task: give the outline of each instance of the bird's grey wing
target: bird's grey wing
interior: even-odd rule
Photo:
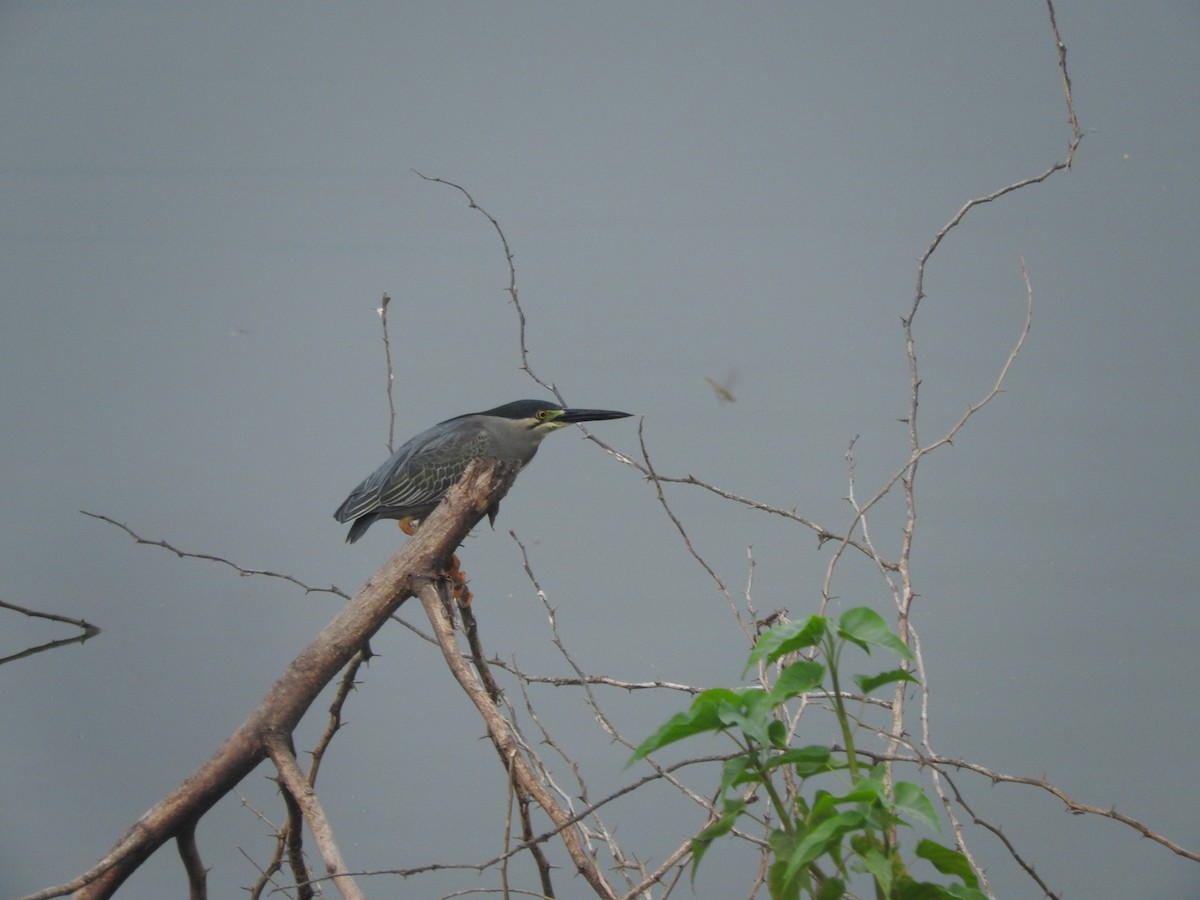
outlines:
[[[428,435],[421,434],[407,442],[395,451],[392,456],[354,489],[335,513],[335,518],[341,522],[346,522],[378,509],[380,505],[380,494],[387,483],[403,470],[409,459],[428,443]]]
[[[373,511],[378,508],[379,489],[388,473],[396,464],[404,448],[402,447],[385,463],[354,489],[333,515],[336,520],[344,523]]]
[[[335,518],[343,523],[383,508],[398,509],[435,506],[445,493],[461,476],[471,459],[497,452],[496,440],[481,427],[455,423],[452,427],[437,426],[405,443],[382,465],[355,488],[335,513]]]
[[[395,509],[434,507],[461,477],[472,459],[489,456],[499,451],[496,439],[483,428],[464,429],[459,427],[423,443],[419,449],[399,460],[383,481],[379,495],[378,506]]]

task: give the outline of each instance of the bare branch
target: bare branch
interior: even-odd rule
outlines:
[[[329,876],[345,900],[365,900],[365,896],[352,878],[346,875],[347,867],[334,838],[332,828],[316,795],[307,778],[298,766],[290,744],[290,737],[279,733],[267,735],[264,741],[266,752],[278,770],[281,786],[295,801],[300,808],[317,844]]]
[[[233,569],[242,577],[261,576],[283,580],[299,587],[307,593],[329,593],[346,600],[350,600],[350,595],[335,586],[323,587],[311,586],[291,575],[268,570],[247,568],[220,556],[181,550],[164,540],[153,540],[142,537],[126,525],[105,515],[82,510],[82,514],[115,526],[125,532],[138,544],[156,547],[170,551],[179,557],[218,563]]]
[[[674,513],[667,501],[662,487],[662,483],[650,460],[644,436],[644,419],[639,419],[638,435],[644,466],[643,470],[654,484],[658,501],[682,539],[688,552],[713,581],[726,600],[745,637],[752,644],[754,640],[753,629],[745,621],[733,600],[728,588],[720,577],[694,547],[682,522]]]
[[[1009,854],[1041,889],[1045,896],[1054,900],[1058,897],[1040,877],[1033,866],[1026,861],[1013,844],[1003,833],[1001,829],[978,816],[959,791],[953,779],[944,771],[937,767],[931,767],[931,771],[949,784],[955,796],[955,802],[971,816],[974,823],[993,833],[1004,845]],[[968,851],[955,817],[948,802],[946,802],[947,811],[955,823],[956,845],[967,856],[976,872],[982,872],[981,868]],[[989,897],[995,897],[986,879],[981,879],[981,884],[987,892]]]
[[[562,829],[562,838],[577,869],[599,896],[615,900],[616,895],[582,845],[578,832],[568,826],[572,817],[558,803],[530,768],[521,751],[521,747],[510,723],[500,713],[465,661],[454,638],[453,629],[444,612],[441,597],[432,582],[427,582],[418,593],[448,667],[483,719],[493,744],[509,764],[511,776],[518,785],[532,796],[554,823]]]
[[[1012,183],[990,194],[968,201],[935,236],[918,261],[915,293],[908,314],[901,319],[909,374],[909,410],[905,420],[909,437],[910,455],[908,460],[885,485],[864,506],[855,505],[855,514],[846,534],[853,534],[856,526],[865,522],[866,512],[889,493],[898,481],[902,487],[906,511],[899,560],[899,591],[890,578],[885,578],[896,597],[898,612],[898,631],[901,639],[911,645],[918,642],[910,621],[912,605],[917,596],[912,577],[910,563],[917,516],[915,484],[920,461],[935,449],[951,443],[967,422],[999,394],[1010,370],[1028,335],[1032,319],[1032,290],[1024,261],[1020,264],[1026,288],[1026,311],[1022,329],[1002,366],[990,391],[970,406],[940,438],[923,446],[917,429],[921,385],[913,324],[925,294],[924,283],[926,266],[947,235],[959,225],[970,211],[1013,192],[1044,181],[1056,172],[1068,169],[1081,139],[1081,134],[1071,99],[1069,78],[1065,64],[1065,48],[1057,31],[1052,0],[1047,0],[1057,45],[1072,131],[1066,158],[1053,164],[1040,174]],[[901,682],[895,687],[890,750],[894,751],[904,732],[906,685]],[[928,714],[922,710],[923,745],[930,753]],[[951,821],[960,845],[966,850],[958,823],[951,810]],[[927,702],[929,685],[922,676],[920,689],[924,707]],[[947,809],[946,799],[935,774],[933,784]],[[972,865],[986,886],[986,875],[972,858]],[[839,547],[830,565],[830,574],[840,558],[843,548]]]
[[[73,637],[60,639],[27,649],[0,659],[0,665],[74,643],[81,643],[101,633],[101,629],[83,619],[77,619],[56,614],[34,610],[0,600],[0,608],[11,610],[32,618],[39,618],[71,625],[80,629],[82,633]]]
[[[178,850],[187,876],[189,888],[189,900],[207,900],[207,870],[200,856],[195,837],[195,822],[190,825],[182,829],[176,839]]]
[[[660,689],[677,691],[693,695],[701,693],[705,688],[698,686],[660,680],[646,681],[632,681],[619,679],[603,675],[586,674],[581,677],[547,676],[525,673],[512,663],[494,656],[487,661],[490,666],[501,669],[513,675],[522,682],[528,684],[544,684],[557,687],[580,687],[586,685],[594,685],[607,686],[622,689],[628,692]]]
[[[911,755],[872,751],[859,747],[858,752],[863,756],[877,762],[910,764],[921,767],[935,767],[959,769],[976,773],[988,779],[995,784],[1011,784],[1035,787],[1059,799],[1072,815],[1091,815],[1114,820],[1134,830],[1148,839],[1163,846],[1180,857],[1200,863],[1200,852],[1189,850],[1150,828],[1140,821],[1111,807],[1105,808],[1075,800],[1069,794],[1046,779],[1001,773],[973,761],[937,755],[926,755],[916,748],[905,738],[900,743],[912,751]],[[833,750],[844,751],[842,746],[834,744]]]
[[[389,455],[394,452],[394,440],[396,413],[394,398],[394,371],[390,349],[390,339],[388,326],[387,313],[391,298],[385,291],[382,296],[381,303],[377,310],[381,323],[382,339],[384,347],[386,370],[386,394],[389,413],[389,421],[387,443],[387,451]]]
[[[281,786],[281,793],[287,812],[287,820],[281,828],[271,827],[277,842],[270,861],[265,867],[259,867],[260,877],[250,889],[251,897],[258,897],[276,872],[281,870],[285,856],[292,873],[292,880],[297,886],[299,900],[309,900],[314,894],[302,849],[302,811],[290,792]],[[337,690],[329,708],[328,724],[311,753],[311,761],[307,777],[309,787],[315,787],[321,764],[334,737],[344,725],[341,713],[350,693],[357,685],[357,674],[362,664],[371,658],[371,649],[367,645],[355,655],[342,673]]]
[[[277,846],[272,858],[276,867],[267,871],[271,874],[280,870],[285,859],[293,881],[297,887],[297,894],[300,900],[309,900],[316,894],[312,885],[313,874],[309,870],[303,848],[303,834],[304,814],[299,802],[294,794],[286,788],[282,781],[282,774],[277,774],[276,779],[285,808],[287,817],[283,827],[277,831]]]
[[[358,876],[368,876],[388,874],[408,877],[429,872],[457,870],[483,872],[524,851],[533,843],[543,843],[562,833],[566,829],[578,824],[601,808],[640,789],[650,783],[664,779],[666,775],[655,772],[645,776],[634,782],[617,789],[607,796],[570,816],[561,823],[556,823],[553,828],[515,846],[500,855],[481,863],[433,863],[405,869],[391,869],[360,871],[349,873]],[[729,753],[687,759],[662,767],[662,773],[672,773],[688,767],[703,764],[724,763],[736,754]],[[761,846],[766,844],[761,841],[757,841]]]
[[[1148,839],[1161,845],[1177,855],[1195,862],[1200,862],[1200,852],[1189,850],[1148,827],[1144,823],[1113,808],[1104,808],[1074,800],[1063,790],[1045,779],[997,773],[979,764],[964,760],[935,756],[922,760],[927,763],[964,769],[983,775],[995,783],[1019,784],[1038,788],[1054,796],[1062,802],[1073,815],[1085,814],[1111,819],[1129,827]]]
[[[373,655],[369,646],[364,646],[354,656],[344,671],[334,698],[329,707],[329,720],[325,731],[311,752],[312,762],[310,766],[308,777],[309,784],[315,786],[321,763],[333,738],[343,726],[342,711],[351,691],[355,689],[358,671]]]
[[[539,842],[530,843],[533,833],[530,809],[534,799],[521,783],[514,779],[511,761],[501,753],[500,758],[508,775],[511,800],[507,806],[504,847],[510,845],[510,821],[513,798],[518,807],[523,839],[533,859],[545,896],[553,896],[551,877],[552,867]],[[496,705],[506,701],[484,657],[484,653],[478,634],[478,625],[470,605],[460,605],[460,616],[470,650],[470,660],[491,702]],[[550,776],[522,737],[514,715],[509,721],[515,735],[522,747],[548,780]],[[507,858],[502,862],[501,873],[502,882],[507,889]]]
[[[264,867],[256,861],[242,848],[238,848],[241,854],[259,873],[259,878],[246,890],[251,900],[259,900],[266,889],[275,885],[274,877],[282,868],[285,848],[290,850],[293,842],[299,850],[299,841],[289,839],[285,832],[289,826],[286,822],[283,827],[276,826],[262,811],[249,802],[239,789],[235,788],[233,792],[239,799],[242,806],[267,827],[276,839],[276,844],[270,861]],[[294,879],[300,885],[297,895],[300,900],[311,900],[312,890],[308,885],[309,876],[302,862],[298,870],[293,864]],[[286,791],[281,791],[290,821],[302,819],[297,808],[293,811],[295,806],[294,802]]]
[[[526,316],[520,303],[513,254],[507,238],[497,219],[477,203],[469,192],[461,185],[436,177],[427,176],[417,170],[413,170],[416,175],[424,180],[450,187],[460,192],[466,199],[470,208],[478,211],[493,227],[502,244],[509,272],[509,283],[506,290],[517,313],[519,325],[519,345],[521,360],[521,368],[538,384],[553,394],[558,400],[560,404],[565,405],[565,401],[553,383],[544,381],[532,369],[529,363],[529,354],[526,342]]]
[[[1056,13],[1053,0],[1047,0],[1048,15],[1058,54],[1059,66],[1068,118],[1072,133],[1064,163],[1066,168],[1070,168],[1075,153],[1083,138],[1083,131],[1073,103],[1072,84],[1067,67],[1067,48],[1062,38],[1058,27]]]

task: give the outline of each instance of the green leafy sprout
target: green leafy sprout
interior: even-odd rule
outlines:
[[[691,842],[693,884],[705,853],[715,840],[730,833],[744,817],[766,828],[771,857],[766,884],[773,900],[834,900],[848,896],[848,883],[854,875],[870,879],[876,900],[986,900],[966,855],[929,839],[919,839],[912,853],[955,881],[947,885],[915,880],[896,840],[898,828],[919,825],[940,833],[941,827],[933,804],[919,784],[892,781],[886,763],[868,764],[855,749],[855,729],[841,684],[842,652],[851,644],[870,654],[873,647],[886,650],[901,660],[901,666],[872,675],[854,675],[853,680],[863,697],[888,684],[917,681],[903,664],[913,660],[911,651],[876,611],[860,606],[846,611],[835,624],[820,615],[774,627],[762,633],[750,654],[743,676],[757,666],[779,665],[773,685],[707,689],[695,697],[689,709],[673,716],[635,750],[629,765],[666,746],[705,733],[721,733],[732,739],[740,750],[724,763],[720,783],[721,811]],[[825,745],[790,747],[785,704],[810,693],[828,701],[840,728],[844,751],[836,751]],[[751,808],[752,797],[760,793],[768,797],[770,814],[756,815]],[[836,784],[834,792],[809,783]]]

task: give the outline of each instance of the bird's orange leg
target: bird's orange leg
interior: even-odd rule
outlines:
[[[465,607],[470,605],[473,595],[467,587],[467,577],[460,565],[457,555],[452,555],[450,564],[444,573],[448,580],[450,585],[452,597]],[[400,529],[406,534],[411,536],[416,533],[420,520],[413,517],[403,517],[397,520]]]
[[[461,567],[457,555],[452,555],[450,564],[445,573],[450,582],[451,594],[459,603],[463,607],[469,607],[473,597],[472,592],[467,588],[468,580],[465,572]]]

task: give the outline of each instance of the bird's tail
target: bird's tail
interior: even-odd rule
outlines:
[[[375,521],[377,517],[373,514],[366,514],[355,519],[347,535],[346,539],[347,543],[353,543],[357,541]]]

